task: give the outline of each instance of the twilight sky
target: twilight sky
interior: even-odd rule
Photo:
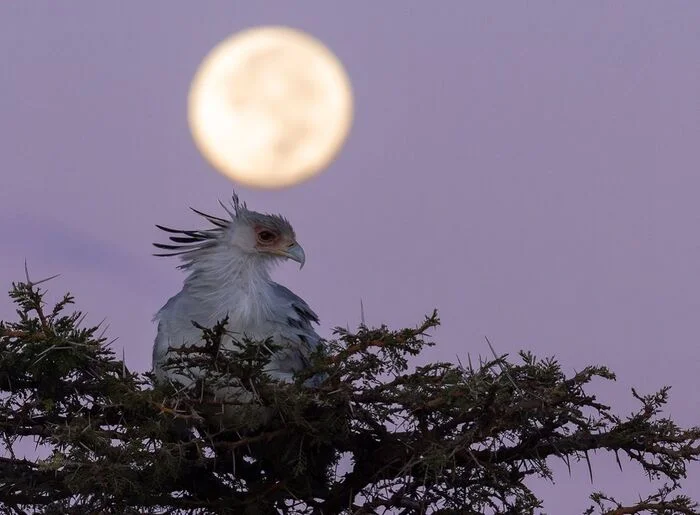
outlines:
[[[35,277],[63,274],[48,286],[56,296],[69,289],[94,323],[106,316],[131,368],[147,370],[155,331],[150,318],[180,286],[183,277],[173,260],[151,257],[151,241],[161,241],[154,223],[197,228],[200,221],[186,206],[219,213],[217,200],[229,197],[233,183],[210,168],[195,149],[186,124],[186,93],[198,63],[215,44],[233,32],[259,24],[282,24],[304,30],[324,41],[343,61],[353,82],[356,110],[351,137],[336,162],[320,177],[285,191],[237,190],[252,209],[283,213],[291,220],[308,257],[303,272],[288,262],[274,276],[306,299],[322,318],[321,335],[328,336],[333,326],[357,325],[362,298],[368,324],[415,325],[436,306],[444,323],[426,360],[451,360],[488,354],[487,335],[500,354],[527,348],[540,356],[555,355],[570,373],[589,364],[607,364],[618,374],[618,382],[593,388],[623,414],[633,409],[629,387],[648,393],[672,384],[669,412],[681,425],[699,425],[700,226],[700,1],[471,3],[454,1],[266,2],[133,2],[0,2],[0,242],[0,285],[4,291],[22,277],[25,256]],[[549,513],[579,513],[589,505],[587,494],[601,489],[631,501],[653,489],[631,463],[620,473],[613,457],[595,456],[593,486],[585,464],[574,465],[571,478],[559,464],[556,485],[535,483]],[[688,492],[700,498],[700,466],[693,467]],[[0,319],[13,318],[14,311],[8,300],[0,300]]]

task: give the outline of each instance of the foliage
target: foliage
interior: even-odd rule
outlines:
[[[541,503],[524,482],[530,476],[552,479],[548,460],[585,461],[590,451],[605,450],[637,463],[650,478],[662,478],[668,484],[648,498],[626,505],[600,492],[591,496],[594,505],[585,513],[628,514],[634,513],[681,514],[697,513],[697,504],[678,493],[688,463],[700,456],[700,428],[682,429],[660,413],[668,398],[668,387],[650,395],[633,394],[640,404],[638,412],[621,418],[584,389],[593,379],[615,379],[607,368],[592,365],[568,377],[554,359],[539,359],[524,351],[513,361],[504,356],[474,364],[435,363],[410,370],[408,361],[430,345],[425,334],[440,323],[435,312],[415,328],[396,331],[361,326],[356,333],[338,328],[323,354],[316,355],[314,369],[294,384],[277,384],[262,372],[273,346],[244,340],[235,352],[219,346],[227,321],[202,331],[209,345],[201,352],[181,349],[170,362],[184,374],[192,365],[208,370],[204,379],[185,391],[173,385],[155,385],[152,376],[133,373],[113,354],[98,327],[83,328],[81,312],[65,313],[73,299],[69,294],[49,310],[44,303],[45,292],[28,279],[14,285],[10,295],[17,306],[17,322],[0,322],[0,432],[6,451],[0,459],[0,508],[9,513],[202,513],[427,514],[536,513]],[[18,441],[30,438],[42,447],[43,459],[25,459],[14,454]],[[208,393],[219,384],[237,385],[243,394],[238,401],[222,402]],[[313,374],[325,374],[325,381],[316,389],[302,385]]]

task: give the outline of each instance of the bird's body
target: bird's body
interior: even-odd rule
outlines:
[[[270,269],[279,259],[288,258],[304,263],[304,253],[296,241],[294,231],[287,220],[277,215],[268,215],[250,211],[233,196],[234,211],[227,210],[231,218],[227,220],[195,211],[215,226],[211,229],[199,231],[181,231],[159,226],[163,230],[172,234],[171,240],[178,245],[155,244],[160,248],[170,251],[167,255],[178,255],[185,261],[181,267],[189,272],[181,291],[174,296],[159,310],[154,319],[158,321],[158,331],[153,350],[153,368],[158,380],[171,380],[186,387],[193,383],[193,379],[164,368],[169,349],[185,346],[203,346],[202,331],[193,324],[209,327],[228,316],[227,331],[221,342],[222,348],[230,348],[245,338],[255,341],[263,341],[271,337],[272,343],[282,347],[273,354],[266,371],[272,378],[288,382],[298,373],[309,366],[309,356],[322,342],[311,324],[318,323],[317,316],[302,299],[285,287],[271,280]],[[189,376],[198,377],[197,371]]]

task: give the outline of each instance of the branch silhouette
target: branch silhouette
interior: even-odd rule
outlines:
[[[174,350],[168,365],[184,376],[194,367],[207,371],[194,387],[184,390],[176,385],[155,384],[150,374],[131,373],[111,349],[98,327],[83,327],[83,314],[68,311],[74,300],[69,294],[47,309],[44,290],[28,279],[13,285],[10,295],[17,307],[17,320],[0,323],[0,437],[6,453],[0,460],[0,507],[9,513],[127,513],[358,514],[400,513],[407,514],[535,514],[542,503],[524,482],[530,476],[552,481],[551,460],[587,461],[590,451],[604,451],[637,465],[640,472],[667,484],[639,502],[624,504],[605,494],[593,492],[587,514],[697,514],[698,504],[680,492],[688,464],[700,457],[700,428],[683,429],[662,413],[670,392],[667,386],[650,394],[631,393],[640,405],[635,413],[622,417],[585,390],[592,381],[616,378],[605,366],[591,366],[567,376],[554,358],[539,359],[527,351],[514,358],[499,356],[466,365],[442,362],[411,368],[408,361],[433,344],[426,335],[440,323],[436,311],[415,327],[398,330],[360,326],[357,331],[337,328],[307,375],[326,374],[319,388],[306,388],[301,374],[293,385],[274,382],[263,373],[270,356],[269,342],[241,341],[234,351],[219,346],[227,321],[202,329],[206,347]],[[221,402],[208,393],[222,384],[238,384],[250,392],[245,402]],[[15,447],[27,439],[41,445],[40,458],[17,457]]]

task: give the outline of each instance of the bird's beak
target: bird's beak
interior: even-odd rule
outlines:
[[[300,263],[300,269],[303,268],[305,261],[305,253],[302,247],[298,243],[294,242],[287,249],[278,251],[277,254]]]

